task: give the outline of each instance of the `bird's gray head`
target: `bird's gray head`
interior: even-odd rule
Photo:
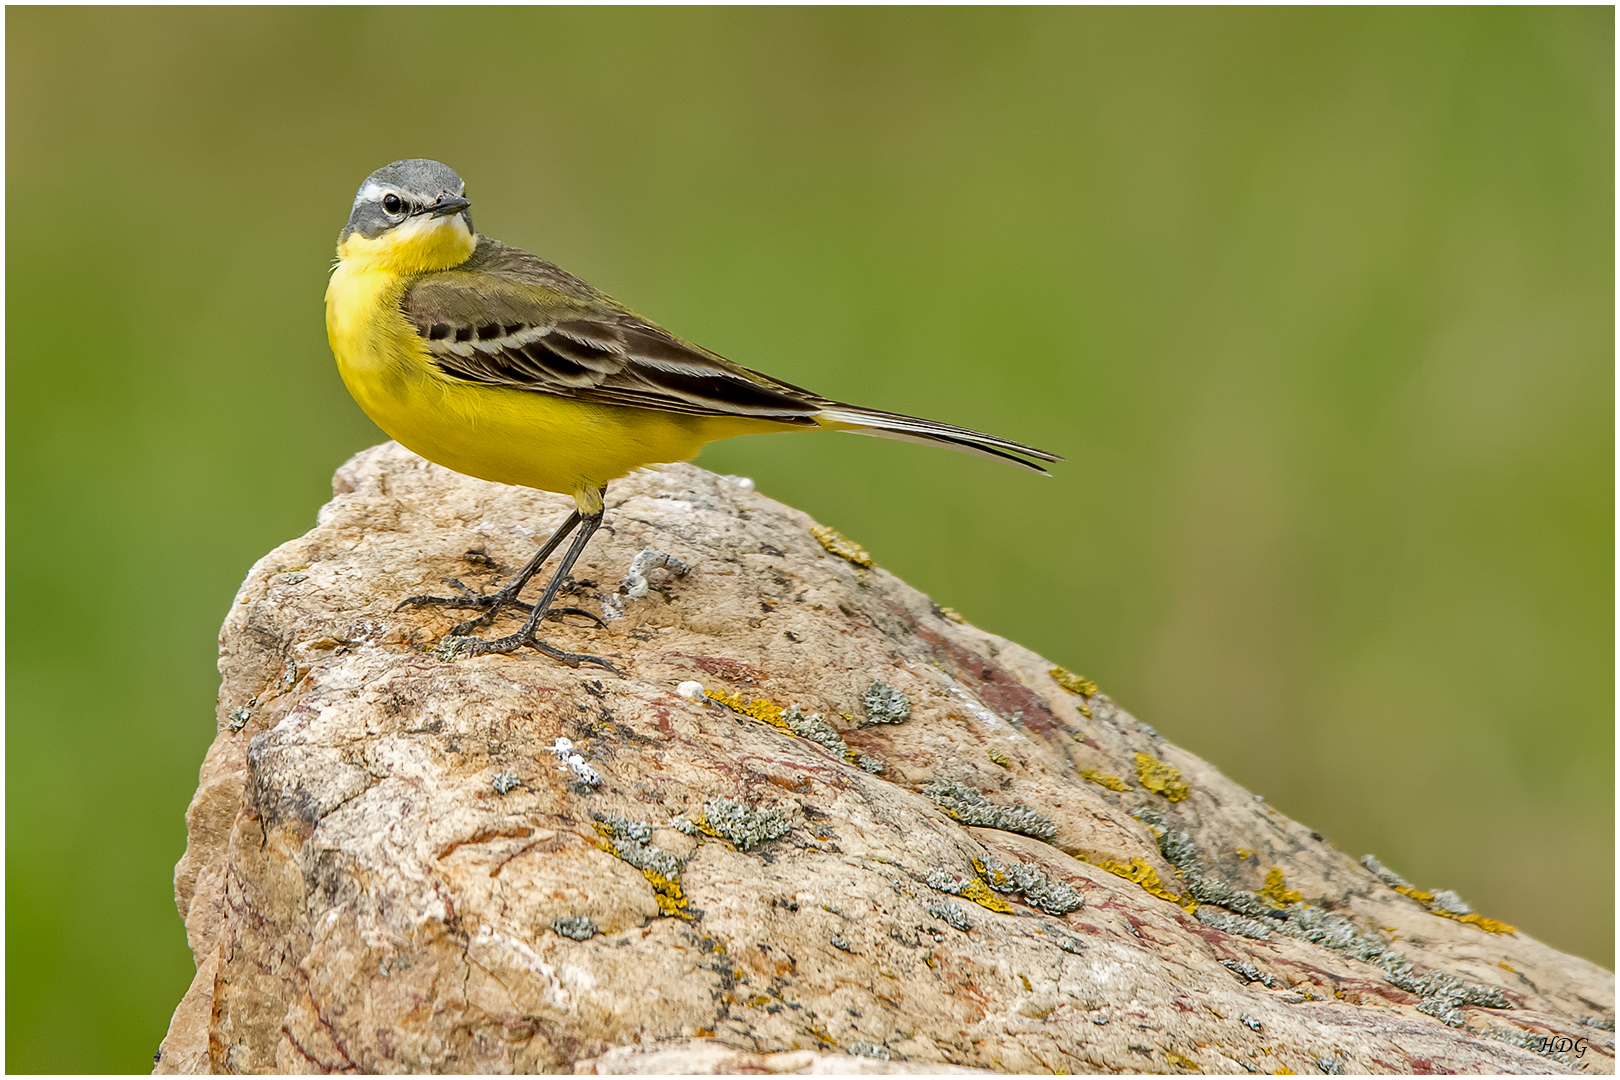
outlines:
[[[458,215],[465,221],[468,232],[473,232],[463,179],[447,166],[431,159],[404,159],[387,165],[368,176],[357,192],[349,219],[339,238],[340,245],[354,233],[370,239],[413,220],[442,218]]]

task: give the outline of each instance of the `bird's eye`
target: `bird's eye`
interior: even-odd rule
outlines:
[[[382,207],[388,215],[398,216],[404,211],[405,205],[402,199],[397,194],[389,193],[382,198]]]

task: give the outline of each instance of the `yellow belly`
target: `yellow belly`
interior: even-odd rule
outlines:
[[[449,379],[438,370],[397,306],[407,280],[385,271],[347,268],[340,263],[327,292],[328,335],[344,383],[367,415],[395,440],[424,457],[452,470],[483,479],[574,495],[583,510],[594,511],[600,505],[597,493],[604,484],[645,465],[687,460],[709,441],[748,433],[783,429],[782,425],[740,418],[699,416],[588,403],[552,395]]]

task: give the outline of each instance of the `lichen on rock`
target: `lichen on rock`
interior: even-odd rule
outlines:
[[[874,681],[862,696],[862,703],[869,722],[880,724],[892,724],[904,722],[910,718],[911,706],[908,696],[880,681]]]
[[[1024,805],[1002,806],[992,803],[982,791],[956,780],[938,778],[924,785],[921,791],[953,817],[964,824],[999,829],[1049,841],[1056,837],[1056,827],[1052,820]]]
[[[722,797],[706,802],[701,816],[693,822],[698,830],[729,840],[744,852],[780,837],[788,831],[787,815],[780,809],[752,810],[736,800]]]
[[[1137,752],[1134,756],[1138,779],[1144,788],[1174,802],[1187,798],[1191,793],[1191,787],[1182,779],[1180,770],[1143,752]]]

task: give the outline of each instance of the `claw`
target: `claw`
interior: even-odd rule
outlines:
[[[577,667],[584,663],[594,664],[614,674],[622,677],[623,673],[610,662],[602,658],[587,654],[570,653],[554,647],[538,638],[527,643],[533,648],[571,667]]]
[[[606,629],[607,625],[603,619],[588,610],[576,607],[553,607],[545,614],[545,619],[560,621],[560,617],[564,615],[573,615],[582,617],[592,620],[598,629]]]

